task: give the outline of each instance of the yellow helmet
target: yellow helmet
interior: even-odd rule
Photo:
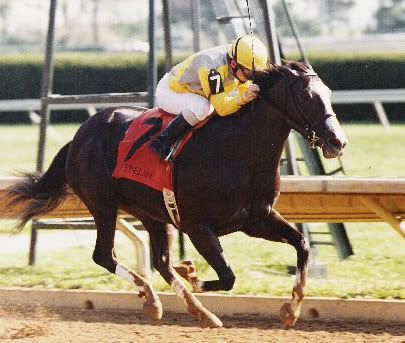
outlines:
[[[245,35],[236,39],[231,46],[228,52],[229,56],[237,62],[237,63],[250,70],[252,70],[253,60],[254,55],[254,61],[255,69],[264,69],[267,67],[268,55],[267,48],[257,37],[249,35]],[[253,48],[254,54],[252,54],[252,42],[253,44]]]

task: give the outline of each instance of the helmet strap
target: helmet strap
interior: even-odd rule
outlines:
[[[233,74],[234,74],[234,78],[235,77],[240,81],[237,75],[238,70],[240,69],[240,65],[236,62],[237,61],[229,56],[227,57],[230,57],[229,61],[229,65],[231,69]],[[236,66],[232,66],[233,63]],[[231,62],[233,61],[234,63]]]

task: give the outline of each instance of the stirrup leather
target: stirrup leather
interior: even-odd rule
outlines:
[[[170,217],[175,225],[179,228],[180,222],[181,222],[177,205],[174,192],[166,188],[163,188],[162,193],[163,191],[163,196],[166,208]]]

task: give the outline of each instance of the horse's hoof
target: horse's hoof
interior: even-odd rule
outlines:
[[[147,293],[144,291],[139,291],[138,296],[140,299],[146,299],[147,297]]]
[[[190,281],[189,281],[192,287],[193,291],[193,293],[201,293],[205,292],[203,288],[203,282],[196,277],[194,278],[190,278]]]
[[[162,318],[163,312],[162,304],[161,304],[160,300],[156,301],[148,301],[144,302],[143,307],[144,312],[147,317],[154,320],[159,320]]]
[[[189,281],[189,278],[190,274],[194,274],[196,272],[196,268],[193,262],[191,261],[183,261],[178,265],[174,266],[174,268],[179,275],[183,278]]]
[[[195,273],[196,271],[196,267],[193,261],[187,260],[186,261],[182,261],[180,265],[181,265],[187,268],[188,270],[188,274]]]
[[[209,312],[204,312],[201,314],[200,321],[200,326],[203,328],[219,328],[223,326],[223,325],[220,319],[215,315]]]
[[[291,328],[295,323],[298,318],[299,314],[297,315],[294,314],[290,304],[289,303],[285,303],[281,308],[280,311],[280,318],[284,328],[287,329]]]

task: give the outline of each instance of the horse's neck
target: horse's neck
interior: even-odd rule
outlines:
[[[221,162],[225,159],[234,166],[238,165],[245,170],[249,170],[253,173],[261,172],[265,172],[269,173],[278,167],[285,142],[288,136],[290,129],[285,126],[280,118],[273,114],[269,113],[269,109],[264,101],[260,101],[254,104],[253,109],[250,104],[240,110],[246,112],[232,115],[227,118],[212,118],[201,131],[197,133],[179,156],[178,161],[180,164],[199,165],[215,164],[219,163],[218,156],[221,156]]]
[[[284,146],[290,132],[290,130],[280,118],[269,110],[267,104],[263,101],[262,101],[255,104],[252,111],[246,118],[246,124],[244,128],[246,132],[246,142],[249,151],[246,157],[249,161],[253,169],[260,169],[265,170],[279,164]]]

